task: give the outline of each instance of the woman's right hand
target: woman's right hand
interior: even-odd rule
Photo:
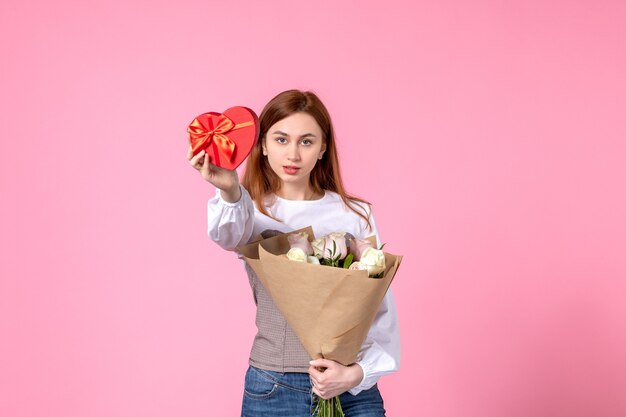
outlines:
[[[209,158],[204,150],[194,156],[190,145],[186,158],[195,169],[199,171],[204,179],[222,191],[221,195],[223,199],[229,202],[235,202],[239,200],[241,196],[238,177],[236,170],[230,170],[219,167],[209,162]]]

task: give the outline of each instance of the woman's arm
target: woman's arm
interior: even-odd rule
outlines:
[[[233,250],[240,244],[245,243],[250,239],[254,225],[254,204],[244,187],[240,185],[236,171],[222,168],[211,163],[204,150],[194,156],[190,145],[187,155],[187,159],[190,163],[201,175],[207,181],[216,187],[216,195],[208,201],[208,236],[224,249]]]
[[[207,209],[208,217],[208,234],[210,238],[223,248],[227,250],[233,250],[238,246],[248,242],[253,232],[254,222],[254,204],[248,192],[244,187],[239,185],[240,195],[239,200],[232,202],[226,201],[222,195],[223,191],[216,188],[216,195],[208,201]]]
[[[348,391],[352,394],[356,395],[363,390],[371,388],[378,380],[382,375],[389,374],[398,370],[400,365],[400,337],[399,328],[395,303],[391,289],[389,288],[359,353],[356,362],[363,370],[363,378],[359,384]]]
[[[397,314],[392,289],[389,288],[381,304],[360,351],[357,358],[357,363],[363,369],[363,378],[358,385],[348,391],[355,396],[361,391],[371,388],[381,376],[398,370],[400,363],[400,335]],[[380,248],[382,244],[371,207],[365,206],[372,229],[368,229],[364,222],[363,226],[363,237],[375,235]]]

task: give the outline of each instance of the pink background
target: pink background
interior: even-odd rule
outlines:
[[[1,187],[0,288],[0,415],[7,417],[238,416],[247,359],[254,332],[254,305],[241,264],[206,237],[205,201],[215,192],[186,162],[186,126],[198,113],[245,104],[258,112],[271,97],[288,88],[313,89],[327,104],[335,122],[346,183],[351,191],[372,201],[386,249],[406,256],[394,287],[402,329],[403,358],[401,371],[380,381],[389,416],[447,416],[622,416],[626,414],[626,257],[626,117],[626,4],[622,1],[432,1],[337,2],[77,1],[40,1],[3,2],[0,8],[0,183]]]

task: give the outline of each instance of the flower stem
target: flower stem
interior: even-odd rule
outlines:
[[[339,395],[330,399],[324,399],[320,398],[314,411],[312,416],[321,417],[345,417],[341,405]]]

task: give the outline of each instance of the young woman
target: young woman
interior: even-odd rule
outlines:
[[[266,105],[259,118],[260,136],[248,159],[245,173],[240,184],[236,171],[223,169],[211,164],[203,151],[193,157],[189,150],[188,160],[204,179],[216,187],[216,195],[208,201],[208,233],[211,239],[226,250],[232,250],[257,236],[274,232],[287,232],[311,225],[318,237],[334,231],[349,232],[359,239],[374,235],[380,241],[369,203],[346,194],[341,178],[333,128],[326,108],[314,93],[289,90],[279,94]],[[399,331],[393,297],[390,289],[386,294],[355,363],[348,366],[326,359],[311,360],[294,333],[276,307],[251,268],[245,265],[257,308],[256,321],[258,330],[251,351],[244,389],[242,416],[310,416],[319,397],[327,399],[339,395],[345,415],[349,417],[365,416],[374,417],[385,416],[383,402],[376,384],[381,376],[399,369],[400,349]],[[318,368],[327,368],[322,374]]]

